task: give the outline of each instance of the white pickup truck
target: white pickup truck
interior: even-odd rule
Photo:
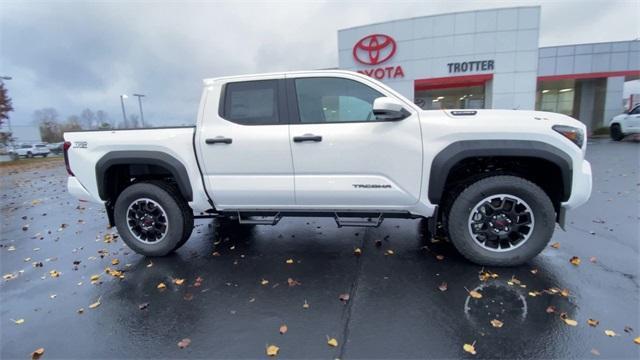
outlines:
[[[585,125],[562,114],[527,111],[493,110],[423,110],[391,88],[365,75],[343,71],[308,71],[205,79],[195,127],[67,132],[64,136],[69,192],[80,199],[105,204],[110,224],[116,226],[122,239],[135,251],[148,256],[163,256],[181,247],[191,235],[194,218],[217,217],[237,219],[241,224],[275,224],[284,216],[334,216],[338,226],[377,226],[386,218],[426,218],[430,235],[441,231],[468,260],[485,265],[520,265],[538,254],[550,240],[557,222],[563,224],[565,212],[587,202],[592,186],[590,163],[584,159],[586,148]]]

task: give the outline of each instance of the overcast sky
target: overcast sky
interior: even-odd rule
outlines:
[[[525,5],[542,5],[540,46],[593,42],[627,40],[640,38],[640,1],[450,1],[395,1],[329,2],[292,1],[268,2],[98,1],[33,2],[0,0],[0,75],[14,77],[6,82],[16,110],[12,115],[13,124],[30,124],[34,110],[46,107],[55,107],[63,119],[86,108],[107,110],[112,121],[121,121],[119,94],[145,93],[145,118],[155,125],[194,123],[203,78],[246,73],[337,67],[337,30],[374,22],[459,11]],[[126,106],[130,113],[137,113],[137,104],[130,98]]]

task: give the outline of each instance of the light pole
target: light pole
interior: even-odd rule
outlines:
[[[7,123],[9,131],[10,136],[9,139],[10,144],[13,146],[13,138],[11,122],[11,118],[9,115],[7,118]],[[0,76],[0,80],[4,81],[11,80],[12,80],[12,77],[10,76]]]
[[[128,128],[128,121],[126,115],[124,101],[124,99],[128,98],[128,96],[124,94],[120,95],[122,110],[123,118],[125,126],[125,128]]]
[[[133,96],[138,97],[139,107],[141,119],[141,124],[143,129],[145,127],[144,122],[144,117],[143,113],[142,104],[141,98],[146,96],[143,94],[138,94],[134,93]]]

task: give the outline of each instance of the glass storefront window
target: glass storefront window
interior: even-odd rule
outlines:
[[[536,99],[536,110],[546,111],[560,113],[567,115],[572,116],[574,112],[575,88],[575,82],[572,80],[561,80],[555,81],[543,82],[539,84]]]
[[[465,87],[448,88],[417,91],[415,93],[415,103],[425,110],[442,109],[481,109],[485,107],[485,99],[484,86],[471,86]]]

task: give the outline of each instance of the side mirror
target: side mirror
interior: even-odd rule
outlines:
[[[378,120],[389,121],[396,121],[401,120],[409,116],[410,114],[403,106],[401,102],[393,98],[387,97],[379,97],[374,100],[373,107],[372,111]]]

